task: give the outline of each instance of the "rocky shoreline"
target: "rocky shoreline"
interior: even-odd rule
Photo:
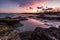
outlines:
[[[46,28],[42,28],[38,27],[33,31],[28,32],[20,33],[20,38],[21,36],[22,40],[60,40],[60,29],[54,27]]]
[[[0,40],[21,40],[18,33],[13,31],[15,30],[14,29],[18,27],[22,27],[24,25],[19,22],[22,20],[28,20],[25,18],[20,17],[16,18],[6,17],[4,18],[0,18]]]
[[[26,32],[21,32],[21,33],[18,33],[14,31],[14,30],[16,27],[22,27],[24,25],[19,22],[22,20],[24,21],[27,20],[26,18],[18,17],[17,18],[9,18],[9,17],[7,18],[0,19],[1,21],[0,21],[1,23],[0,23],[0,40],[60,40],[60,27],[59,28],[56,28],[56,27],[50,27],[50,28],[41,28],[41,27],[38,27],[34,31],[26,31]],[[16,21],[16,19],[20,19]],[[13,19],[15,19],[13,20]],[[21,19],[20,18],[21,18]],[[4,20],[3,20],[4,19]],[[18,21],[18,22],[17,22]]]

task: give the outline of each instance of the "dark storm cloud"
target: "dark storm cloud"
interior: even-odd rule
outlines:
[[[23,7],[26,6],[33,4],[35,2],[40,2],[44,0],[9,0],[11,1],[18,4],[18,5]]]

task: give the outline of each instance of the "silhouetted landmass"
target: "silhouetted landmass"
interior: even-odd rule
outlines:
[[[59,12],[44,12],[40,13],[42,12],[34,13],[0,13],[1,14],[38,14],[36,15],[41,14],[48,14],[53,15],[51,14],[55,15],[59,15],[60,14],[60,10]]]

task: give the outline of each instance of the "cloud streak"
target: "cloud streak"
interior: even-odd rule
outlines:
[[[36,5],[37,3],[45,2],[47,0],[8,0],[17,4],[21,7],[29,6],[32,5]],[[43,4],[44,3],[42,3],[42,4]]]

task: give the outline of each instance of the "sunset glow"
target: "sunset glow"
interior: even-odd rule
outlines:
[[[0,13],[21,13],[28,12],[26,13],[34,12],[32,13],[37,12],[37,7],[43,6],[44,7],[48,6],[46,7],[52,7],[52,8],[56,7],[60,7],[59,3],[60,1],[60,0],[0,0]],[[32,7],[32,9],[29,9],[29,7]]]

